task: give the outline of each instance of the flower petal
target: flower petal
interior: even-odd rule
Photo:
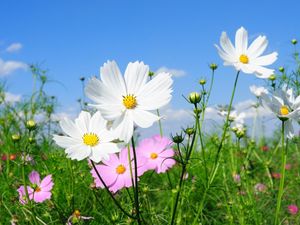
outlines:
[[[80,129],[82,130],[80,131],[84,134],[89,132],[89,125],[91,118],[91,114],[89,112],[85,111],[81,111],[78,118],[76,120],[75,118],[75,123],[79,130]]]
[[[77,139],[70,137],[57,135],[53,135],[53,139],[56,143],[58,145],[63,148],[67,148],[71,146],[77,145],[81,143],[82,143],[82,139]]]
[[[32,171],[29,175],[29,179],[32,184],[40,185],[40,176],[38,172],[36,171]]]
[[[133,116],[134,123],[138,125],[138,126],[143,128],[147,128],[153,125],[153,123],[159,120],[160,118],[154,114],[137,108],[132,112]]]
[[[117,137],[119,137],[119,139],[124,141],[125,143],[129,143],[130,140],[133,134],[134,126],[133,121],[132,114],[133,113],[128,110],[124,112],[121,117],[117,118],[113,123],[113,125],[112,127]]]
[[[79,139],[82,137],[82,133],[81,130],[78,129],[74,122],[67,118],[63,118],[60,122],[60,126],[64,133],[71,137],[78,139]]]
[[[278,53],[277,52],[273,52],[273,53],[259,57],[255,58],[251,60],[251,64],[254,64],[260,66],[265,66],[269,65],[273,63],[277,60]]]
[[[237,30],[235,38],[235,46],[237,54],[238,55],[246,54],[246,52],[248,44],[248,34],[244,27],[241,27],[241,28]]]
[[[53,187],[54,183],[52,181],[52,175],[47,175],[41,182],[40,187],[42,190],[43,191],[51,191]]]
[[[226,32],[222,32],[220,40],[220,44],[226,54],[227,53],[229,55],[235,56],[236,54],[236,53],[235,49],[227,35]]]
[[[127,91],[127,94],[134,94],[134,95],[139,92],[139,91],[146,83],[148,77],[149,71],[149,66],[145,65],[143,62],[139,62],[137,61],[133,63],[130,62],[127,67],[125,73],[124,77],[125,79]]]
[[[78,144],[80,145],[73,146],[66,149],[65,151],[70,158],[74,160],[75,159],[79,161],[85,159],[83,158],[87,158],[91,153],[91,149],[90,147],[83,144]]]
[[[247,51],[247,55],[252,59],[257,57],[261,55],[265,50],[268,44],[268,39],[267,41],[266,36],[259,36],[252,42]]]

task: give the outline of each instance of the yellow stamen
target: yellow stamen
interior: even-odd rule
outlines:
[[[82,137],[84,144],[85,144],[92,147],[97,145],[99,142],[99,138],[96,134],[92,133],[86,133],[83,135],[83,139]]]
[[[156,159],[158,156],[158,154],[156,153],[151,153],[150,158],[152,159]]]
[[[80,211],[76,209],[73,214],[75,217],[79,218],[81,214],[80,215]]]
[[[126,170],[126,169],[123,165],[119,165],[116,169],[116,172],[119,174],[123,174]]]
[[[38,186],[33,190],[36,192],[40,192],[41,190],[42,189]]]
[[[280,114],[285,116],[286,115],[290,114],[289,113],[289,110],[287,106],[283,105],[284,106],[281,106],[280,110]]]
[[[137,105],[137,101],[135,96],[131,94],[124,96],[123,97],[123,105],[128,109],[132,109],[136,107]]]
[[[243,55],[240,55],[239,59],[241,63],[246,64],[250,63],[249,62],[249,59],[247,55],[241,54]]]

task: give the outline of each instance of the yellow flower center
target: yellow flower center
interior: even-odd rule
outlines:
[[[132,109],[136,107],[137,105],[137,101],[135,96],[131,94],[124,96],[123,97],[123,105],[128,109]]]
[[[99,138],[96,134],[92,133],[87,133],[83,135],[83,140],[84,144],[85,144],[92,147],[97,145],[99,142]]]
[[[42,189],[38,186],[33,190],[36,192],[40,192],[41,190]]]
[[[246,64],[250,63],[249,62],[249,59],[247,55],[241,54],[243,55],[240,55],[239,59],[241,63]]]
[[[81,214],[80,215],[80,211],[76,209],[73,214],[75,217],[79,218]]]
[[[158,156],[158,154],[156,153],[151,153],[150,158],[152,159],[156,159]]]
[[[116,168],[116,172],[119,174],[123,174],[126,170],[126,168],[121,164]]]
[[[280,114],[285,116],[286,115],[290,114],[289,113],[289,110],[287,106],[283,105],[284,106],[281,106],[280,110]]]

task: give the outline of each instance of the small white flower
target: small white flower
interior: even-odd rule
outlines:
[[[113,153],[120,152],[120,150],[116,144],[111,142],[116,138],[113,132],[107,129],[107,123],[101,116],[100,112],[96,112],[92,117],[89,112],[82,111],[79,116],[75,121],[75,123],[67,118],[62,119],[60,122],[60,127],[67,136],[60,136],[55,134],[53,138],[58,145],[64,148],[68,156],[72,159],[82,160],[88,158],[93,161],[97,163],[104,159],[107,160],[109,159],[109,154]]]
[[[284,123],[285,127],[285,133],[286,137],[291,138],[294,136],[294,132],[292,124],[293,119],[295,121],[299,120],[300,104],[300,96],[299,96],[295,98],[294,94],[292,89],[286,89],[286,87],[283,87],[283,89],[279,89],[277,90],[270,96],[264,93],[261,96],[261,104],[266,108],[267,108],[275,114],[280,120],[285,121]]]
[[[245,112],[239,113],[235,110],[233,111],[231,111],[229,117],[229,121],[235,122],[237,124],[244,124],[244,119],[246,116]],[[227,117],[228,113],[228,112],[223,110],[219,112],[220,115],[225,118]]]
[[[253,93],[258,99],[264,92],[264,94],[268,94],[268,90],[265,88],[261,86],[260,87],[253,85],[249,87],[249,88],[252,94]]]
[[[226,32],[222,32],[220,40],[221,49],[219,46],[215,45],[221,58],[224,60],[224,65],[229,66],[227,65],[234,66],[236,70],[241,71],[245,73],[250,74],[254,73],[257,77],[262,78],[267,78],[274,73],[274,70],[263,67],[270,65],[276,61],[277,57],[277,52],[262,56],[261,55],[265,50],[267,46],[268,42],[265,36],[260,36],[254,40],[248,48],[248,34],[246,30],[242,27],[237,30],[235,37],[235,46],[233,46],[231,42],[227,36]]]
[[[90,105],[98,109],[106,120],[113,121],[112,127],[115,131],[119,139],[123,140],[127,143],[129,142],[133,134],[134,125],[144,128],[147,128],[160,119],[158,116],[148,111],[152,111],[160,108],[168,104],[171,99],[171,87],[173,82],[170,74],[162,72],[156,75],[153,79],[148,82],[149,67],[142,62],[129,63],[123,77],[115,61],[109,61],[101,67],[100,72],[101,80],[93,78],[89,81],[85,89],[85,94],[97,104]]]

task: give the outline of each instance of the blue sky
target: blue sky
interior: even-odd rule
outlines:
[[[58,109],[62,111],[69,107],[77,106],[76,99],[80,98],[81,86],[78,77],[85,76],[98,75],[99,67],[108,59],[117,61],[123,72],[128,62],[139,60],[144,61],[154,71],[162,67],[184,71],[186,76],[175,78],[174,89],[174,97],[171,104],[173,108],[178,109],[188,107],[181,95],[198,89],[198,80],[203,77],[210,78],[210,72],[207,65],[212,62],[219,64],[219,68],[216,72],[216,79],[211,98],[211,104],[228,103],[235,75],[234,69],[223,66],[214,46],[218,42],[222,31],[226,31],[232,40],[239,26],[244,26],[248,31],[251,41],[259,34],[267,35],[269,42],[267,52],[277,51],[279,55],[278,61],[274,64],[274,68],[290,63],[293,49],[290,43],[291,38],[300,38],[299,13],[300,4],[298,0],[290,1],[268,1],[264,0],[244,1],[165,1],[161,0],[143,1],[132,0],[114,1],[66,1],[58,0],[38,1],[28,0],[24,1],[10,0],[3,0],[0,7],[0,58],[5,61],[12,60],[28,63],[40,63],[44,69],[49,69],[49,78],[58,82],[51,83],[46,87],[49,93],[57,96],[62,106]],[[32,80],[29,71],[18,70],[6,76],[0,76],[0,79],[6,81],[10,92],[17,94],[29,94],[32,87]],[[252,98],[248,86],[252,84],[263,84],[264,82],[251,75],[242,74],[239,81],[235,102],[240,102]],[[22,48],[14,52],[8,52],[4,49],[13,43],[21,43]]]

